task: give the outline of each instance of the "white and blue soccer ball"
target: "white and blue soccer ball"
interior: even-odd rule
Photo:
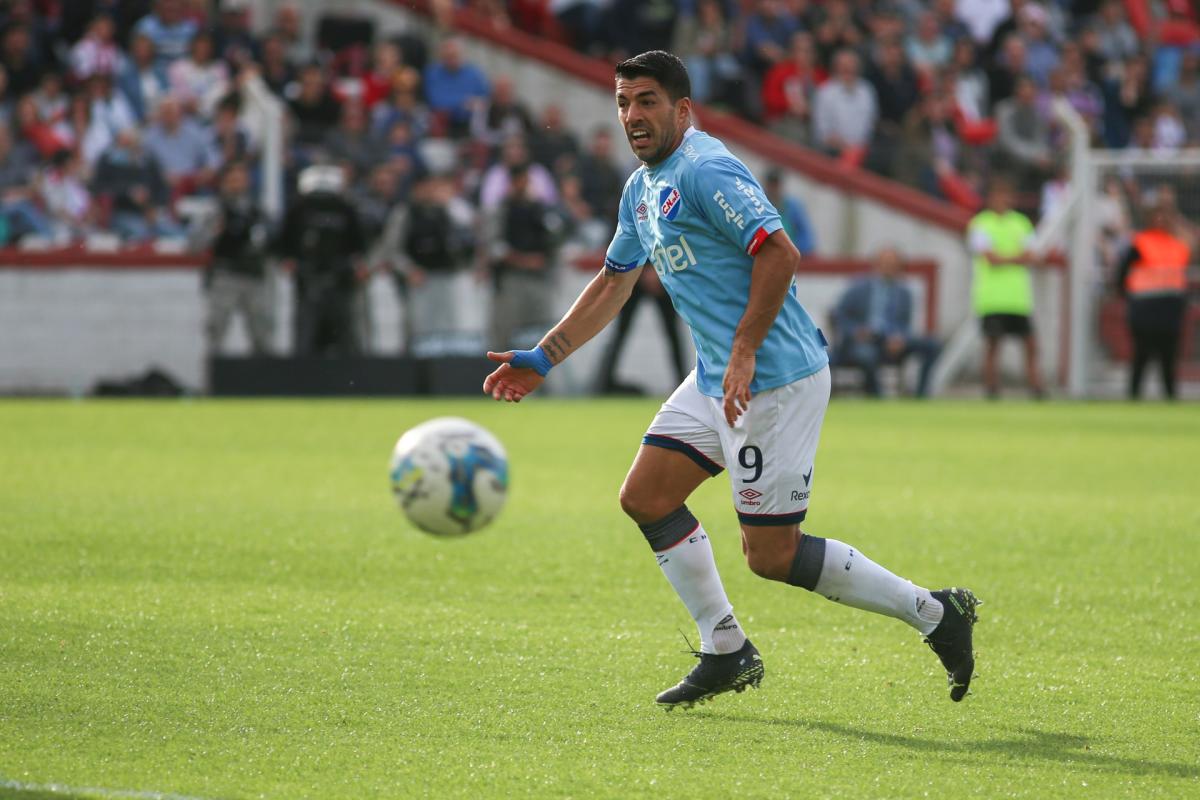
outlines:
[[[390,462],[390,475],[393,493],[401,509],[414,525],[425,532],[439,536],[461,536],[484,528],[499,514],[505,502],[508,485],[508,466],[506,452],[498,439],[485,429],[469,420],[453,417],[441,417],[426,422],[405,432],[395,445]]]

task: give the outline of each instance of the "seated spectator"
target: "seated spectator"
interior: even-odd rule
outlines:
[[[669,48],[678,8],[675,0],[610,0],[608,9],[609,29],[608,37],[613,43],[614,54],[623,58],[651,50],[661,50]]]
[[[114,141],[114,132],[105,121],[92,113],[92,104],[86,94],[78,93],[71,98],[71,106],[68,116],[54,128],[65,145],[80,155],[82,162],[79,167],[84,178],[90,174],[96,162],[101,155]]]
[[[94,18],[88,27],[86,34],[72,48],[70,52],[71,75],[78,81],[85,81],[98,73],[115,78],[123,59],[120,49],[114,40],[115,25],[111,16],[101,15]]]
[[[155,58],[159,66],[165,70],[175,61],[187,55],[191,40],[198,31],[197,23],[185,16],[183,0],[155,0],[153,11],[138,22],[133,31],[134,35],[144,35],[150,39],[154,46]]]
[[[1114,62],[1122,62],[1137,56],[1141,50],[1137,34],[1127,20],[1124,4],[1121,0],[1106,0],[1101,6],[1098,14],[1091,26],[1097,35],[1099,52],[1105,61]]]
[[[799,20],[789,12],[782,0],[757,0],[753,11],[746,17],[745,30],[746,62],[754,74],[761,79],[774,65],[785,58],[792,35],[802,28]]]
[[[1027,53],[1024,41],[1018,34],[1012,34],[1004,40],[1001,50],[988,73],[988,95],[990,106],[993,111],[999,103],[1009,98],[1013,95],[1017,81],[1027,72]]]
[[[878,104],[874,90],[868,82],[859,77],[859,58],[853,50],[842,50],[835,56],[832,75],[817,91],[814,106],[814,144],[826,152],[854,165],[860,164],[873,134],[878,112]]]
[[[558,201],[558,193],[553,176],[542,164],[530,163],[529,149],[522,137],[511,137],[502,146],[499,161],[486,170],[481,181],[479,202],[481,210],[488,212],[493,211],[509,194],[511,176],[516,168],[525,167],[524,177],[529,185],[528,192],[531,197],[544,204],[552,204]]]
[[[140,132],[131,128],[119,134],[115,146],[107,150],[99,160],[92,182],[96,195],[106,197],[112,208],[111,226],[126,242],[139,243],[159,237],[180,237],[183,231],[169,213],[170,191],[156,159],[142,147]]]
[[[543,108],[543,112],[534,134],[529,140],[532,159],[547,168],[555,175],[561,175],[570,170],[573,164],[579,148],[574,133],[564,125],[561,107],[551,101]]]
[[[6,71],[9,90],[13,96],[19,97],[35,90],[38,86],[46,69],[34,46],[28,25],[16,23],[8,26],[0,35],[0,64]]]
[[[426,172],[428,168],[425,150],[431,143],[431,139],[419,139],[415,136],[411,125],[403,119],[398,119],[388,132],[384,143],[386,163],[395,173],[401,195],[406,195],[417,177]]]
[[[890,166],[900,135],[904,117],[917,102],[919,93],[918,74],[907,61],[904,49],[898,40],[880,42],[876,48],[875,60],[868,69],[867,78],[873,87],[875,96],[878,100],[878,118],[872,139],[868,167],[881,174],[890,174]]]
[[[210,153],[207,162],[219,168],[232,163],[238,163],[247,168],[253,174],[254,162],[257,154],[253,152],[249,135],[241,123],[240,114],[240,98],[235,93],[226,96],[216,107],[212,124],[208,132]]]
[[[372,127],[377,133],[383,134],[391,130],[397,121],[405,121],[416,136],[423,136],[429,131],[431,114],[420,93],[421,81],[420,73],[413,67],[403,67],[393,75],[391,91],[388,97],[373,108],[371,113]]]
[[[72,139],[63,131],[44,121],[40,117],[35,99],[31,93],[18,98],[13,113],[13,128],[19,139],[31,145],[42,159],[48,159],[60,150],[68,148]]]
[[[1177,151],[1186,144],[1187,134],[1184,122],[1178,108],[1173,105],[1169,100],[1161,100],[1155,106],[1150,115],[1153,122],[1153,149],[1159,153],[1171,153]]]
[[[377,43],[373,49],[371,66],[362,77],[356,90],[359,100],[367,110],[371,110],[381,101],[388,97],[391,92],[395,75],[404,68],[400,47],[393,41],[384,41]]]
[[[807,142],[812,125],[812,113],[816,89],[827,77],[825,70],[818,63],[815,43],[811,33],[799,31],[792,35],[787,58],[777,63],[767,72],[762,89],[763,118],[772,131],[798,142]]]
[[[373,167],[386,159],[387,144],[372,133],[367,122],[367,111],[360,102],[348,102],[342,105],[340,123],[327,133],[322,148],[330,160],[347,168],[348,184],[353,189],[359,180],[368,174]]]
[[[216,55],[225,62],[234,74],[244,67],[254,63],[260,57],[261,47],[251,28],[249,0],[221,0],[217,25],[213,36],[214,40],[213,44]]]
[[[1178,81],[1166,90],[1165,97],[1178,108],[1184,123],[1189,143],[1194,144],[1200,143],[1200,51],[1191,48],[1182,58]]]
[[[461,40],[452,36],[444,40],[441,46],[439,60],[430,65],[426,71],[424,85],[426,101],[433,112],[446,117],[452,135],[462,135],[468,131],[471,116],[475,109],[483,104],[489,93],[488,83],[482,69],[464,60]]]
[[[822,62],[829,64],[833,62],[838,52],[846,49],[858,52],[865,46],[865,33],[856,20],[850,4],[847,0],[827,0],[822,5],[822,12],[818,21],[814,28],[816,43]]]
[[[942,31],[937,16],[932,12],[925,12],[918,17],[916,28],[907,38],[905,44],[905,52],[913,68],[927,80],[950,61],[952,54],[952,45],[950,40]]]
[[[7,232],[3,245],[19,240],[26,235],[35,235],[46,238],[54,236],[50,221],[36,204],[34,195],[36,155],[31,146],[24,142],[14,143],[12,135],[7,125],[0,124],[0,212]]]
[[[1020,192],[1033,191],[1050,175],[1054,164],[1054,155],[1051,145],[1051,131],[1049,123],[1039,110],[1037,87],[1031,78],[1023,77],[1017,82],[1014,96],[1000,103],[996,110],[998,156],[1005,167],[1015,175]]]
[[[321,145],[329,132],[337,125],[341,117],[341,106],[330,89],[325,71],[320,65],[314,63],[304,67],[300,74],[298,90],[296,96],[289,101],[289,107],[296,122],[294,134],[294,144],[303,147],[312,147]]]
[[[225,62],[216,58],[211,35],[202,31],[192,38],[187,56],[176,60],[169,67],[167,73],[171,96],[178,102],[188,114],[193,114],[204,120],[209,119],[218,101],[228,93],[231,85],[228,67]]]
[[[941,34],[956,45],[962,41],[968,41],[974,47],[970,29],[956,15],[956,0],[933,0],[932,11],[938,24]]]
[[[516,95],[513,83],[509,76],[501,75],[494,79],[491,96],[477,108],[473,116],[471,126],[472,138],[491,147],[496,147],[505,139],[513,135],[528,136],[533,132],[533,119],[527,107]]]
[[[1149,114],[1152,104],[1152,97],[1148,81],[1148,67],[1146,59],[1138,54],[1124,62],[1119,76],[1106,82],[1102,88],[1104,103],[1103,137],[1106,146],[1110,148],[1123,148],[1129,144],[1135,121]]]
[[[138,118],[130,102],[119,92],[115,90],[112,77],[102,73],[97,73],[86,83],[86,90],[90,103],[91,118],[105,127],[110,138],[114,138],[121,130],[138,125]]]
[[[1021,8],[1018,23],[1018,31],[1025,43],[1026,51],[1026,71],[1040,88],[1048,84],[1049,77],[1059,64],[1059,44],[1050,33],[1047,11],[1037,3],[1029,3]]]
[[[986,73],[979,67],[976,49],[971,39],[966,38],[955,41],[950,65],[948,69],[953,81],[956,106],[966,121],[976,123],[986,119],[990,116],[989,112],[988,81]]]
[[[294,65],[288,57],[288,50],[286,40],[280,32],[272,31],[266,35],[263,41],[261,58],[258,65],[261,77],[268,87],[278,96],[284,97],[288,87],[296,80],[296,70]]]
[[[700,0],[695,15],[680,17],[675,28],[672,50],[685,63],[692,86],[692,99],[699,103],[726,103],[742,109],[741,98],[737,97],[736,87],[742,82],[742,68],[733,54],[733,26],[726,20],[719,0]]]
[[[217,166],[211,162],[210,140],[201,126],[185,115],[179,103],[173,97],[167,97],[159,105],[157,123],[148,130],[145,136],[145,151],[156,160],[173,194],[188,193],[210,186]]]
[[[56,240],[61,242],[78,241],[89,232],[94,216],[92,197],[82,177],[82,165],[79,157],[69,150],[64,149],[55,154],[38,182],[39,202],[49,216]]]
[[[593,131],[587,151],[581,156],[578,171],[580,178],[580,197],[589,208],[592,215],[606,224],[606,232],[610,238],[616,224],[619,202],[627,175],[619,169],[614,161],[612,136],[608,127],[598,127]]]
[[[779,169],[773,168],[767,172],[763,186],[767,198],[780,214],[784,230],[802,256],[813,255],[816,250],[816,242],[815,231],[804,204],[797,195],[785,192],[783,185],[783,174]]]
[[[153,41],[145,34],[134,35],[130,45],[129,55],[120,68],[117,76],[116,85],[121,94],[129,101],[139,121],[144,123],[156,114],[158,102],[168,93],[169,87],[166,70],[156,59]]]
[[[916,395],[920,397],[927,397],[932,369],[941,347],[932,339],[914,334],[912,330],[912,293],[901,281],[903,267],[898,251],[886,247],[876,255],[872,274],[852,284],[839,300],[834,312],[837,346],[836,363],[854,365],[863,371],[865,392],[874,397],[880,397],[882,393],[878,377],[879,366],[886,364],[902,365],[911,356],[919,356],[921,363]]]
[[[310,63],[316,54],[313,46],[304,35],[303,17],[299,6],[294,2],[284,2],[277,7],[273,29],[280,35],[285,46],[288,60],[295,64],[303,64]]]
[[[37,90],[32,94],[38,111],[39,119],[56,126],[67,117],[71,100],[63,90],[63,83],[61,74],[54,72],[47,72],[43,75]]]

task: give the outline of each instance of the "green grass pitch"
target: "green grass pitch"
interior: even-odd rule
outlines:
[[[970,585],[982,599],[973,695],[952,705],[934,655],[907,626],[754,577],[743,565],[725,476],[703,486],[690,505],[710,530],[729,595],[767,664],[762,690],[718,698],[701,709],[664,714],[652,699],[693,665],[678,631],[694,631],[637,529],[620,515],[616,492],[656,405],[653,401],[411,402],[0,402],[0,796],[20,798],[185,796],[203,798],[611,797],[778,798],[1200,797],[1200,408],[1162,405],[834,403],[826,420],[807,531],[846,540],[903,576],[928,586]],[[491,428],[510,448],[511,503],[493,527],[465,540],[437,540],[408,528],[389,495],[386,464],[392,442],[408,426],[443,413],[466,415]]]

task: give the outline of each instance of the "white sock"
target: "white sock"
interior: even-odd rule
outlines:
[[[719,654],[735,652],[743,646],[746,637],[737,620],[721,583],[708,537],[702,526],[697,523],[693,531],[668,549],[656,552],[657,560],[663,572],[697,624],[701,641],[700,652]]]
[[[869,559],[856,549],[838,540],[825,539],[824,564],[814,590],[832,601],[900,619],[925,635],[931,633],[942,619],[944,608],[927,590],[899,577]]]

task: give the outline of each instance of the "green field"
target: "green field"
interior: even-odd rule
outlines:
[[[952,705],[936,658],[907,626],[754,577],[743,565],[725,477],[704,486],[690,504],[711,534],[730,597],[766,663],[762,690],[718,698],[701,709],[664,714],[652,698],[693,666],[678,631],[695,631],[635,526],[620,515],[616,492],[656,404],[650,401],[426,402],[0,402],[0,797],[189,797],[207,798],[601,797],[782,798],[1200,797],[1200,409],[1196,406],[835,402],[827,417],[807,531],[852,542],[869,556],[925,586],[968,585],[984,600],[976,637],[979,665],[969,698]],[[465,540],[440,541],[409,529],[389,497],[385,463],[397,434],[425,418],[452,412],[488,425],[510,448],[512,489],[509,506],[494,527]]]

